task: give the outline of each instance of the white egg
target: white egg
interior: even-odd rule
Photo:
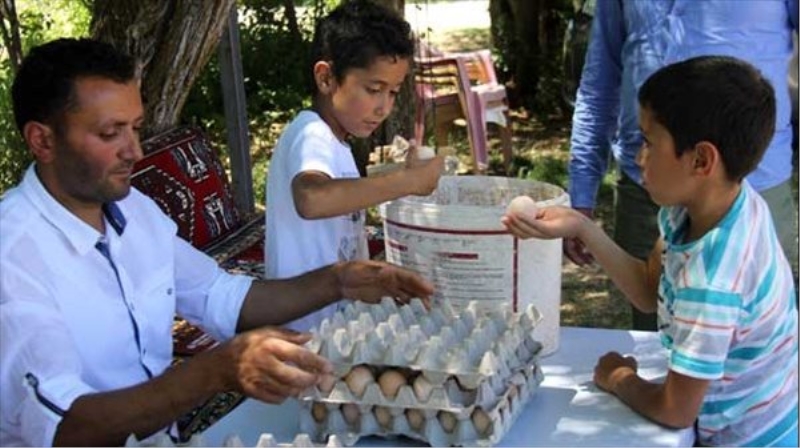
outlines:
[[[374,383],[374,378],[372,373],[368,367],[361,365],[355,367],[349,372],[345,378],[345,382],[352,393],[356,396],[360,398],[363,394],[368,385]]]
[[[381,374],[378,380],[379,385],[382,393],[386,398],[393,399],[395,398],[400,388],[406,384],[406,377],[400,372],[393,369],[388,369]]]
[[[448,433],[452,433],[456,427],[457,421],[456,417],[453,413],[445,411],[440,411],[438,414],[438,419],[440,423],[443,430]]]
[[[410,428],[415,431],[420,432],[422,431],[425,421],[425,416],[423,412],[418,409],[406,409],[405,414]]]
[[[435,151],[433,148],[426,146],[421,146],[417,148],[417,155],[418,159],[423,160],[431,159],[432,158],[436,156]]]
[[[359,422],[361,413],[357,405],[353,403],[344,403],[341,407],[341,412],[346,423],[351,426],[355,426]]]
[[[479,435],[488,435],[492,423],[491,419],[487,413],[482,409],[476,408],[472,414],[471,418],[474,426],[476,430]]]
[[[534,200],[526,195],[521,195],[512,199],[507,208],[507,212],[509,215],[520,216],[524,216],[532,219],[536,219],[538,209]]]

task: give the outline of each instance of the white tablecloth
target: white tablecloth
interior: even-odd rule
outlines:
[[[649,379],[663,379],[666,373],[666,351],[661,347],[657,333],[568,327],[560,329],[560,350],[540,360],[545,378],[499,446],[693,446],[693,429],[671,430],[653,423],[640,416],[614,397],[598,389],[592,381],[593,369],[599,356],[611,350],[634,355],[639,362],[640,374]],[[261,433],[271,433],[279,443],[291,443],[299,429],[299,404],[292,399],[279,406],[268,405],[254,400],[246,400],[237,409],[205,431],[203,438],[206,444],[221,445],[229,435],[238,435],[245,446],[255,446]],[[357,445],[372,446],[410,446],[416,442],[406,438],[389,440],[373,437],[361,439]]]

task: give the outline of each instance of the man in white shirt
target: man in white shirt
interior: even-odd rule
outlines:
[[[335,264],[288,280],[264,281],[225,273],[213,260],[176,236],[176,225],[148,198],[129,186],[134,163],[142,157],[138,133],[144,117],[133,61],[108,45],[88,39],[60,39],[30,50],[11,88],[16,122],[35,160],[20,184],[7,192],[0,206],[0,445],[121,445],[130,433],[142,438],[169,427],[177,418],[219,392],[234,390],[268,402],[279,402],[316,383],[333,369],[328,361],[302,347],[310,335],[264,326],[283,324],[344,297],[373,302],[388,294],[404,302],[415,296],[426,297],[433,291],[430,284],[416,275],[388,264],[366,261]],[[171,324],[176,313],[225,342],[172,368]]]

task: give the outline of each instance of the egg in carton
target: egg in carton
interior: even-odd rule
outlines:
[[[504,331],[494,349],[507,351],[515,346],[514,355],[506,354],[502,356],[517,361],[510,365],[514,369],[507,369],[491,376],[457,375],[442,376],[442,372],[427,370],[416,371],[411,368],[384,367],[365,365],[354,366],[340,378],[329,376],[315,387],[304,392],[299,398],[340,403],[355,402],[366,404],[400,406],[421,406],[446,410],[455,410],[474,405],[489,408],[493,406],[506,386],[505,381],[513,371],[536,361],[541,345],[532,339],[529,333],[520,336],[519,332],[505,331],[516,327],[518,319],[511,319],[511,326],[506,325],[506,320],[514,315],[504,315],[502,321],[485,320],[490,324],[483,328],[492,334],[477,333],[472,335],[477,341],[466,343],[474,350],[487,350],[485,341],[500,331]],[[370,316],[351,307],[347,309],[351,316],[358,316],[359,326],[359,331],[366,335],[373,324]],[[455,350],[452,355],[464,359],[470,356],[467,352]],[[397,315],[390,312],[377,317],[390,320]],[[472,322],[471,313],[457,323]],[[345,321],[334,324],[340,328],[351,325]],[[386,306],[371,314],[384,313]],[[444,328],[441,333],[448,335],[448,328]],[[456,343],[446,336],[449,345]],[[397,309],[392,302],[388,307]],[[427,311],[421,307],[422,313]]]
[[[488,408],[473,405],[455,412],[430,408],[391,406],[348,403],[316,402],[307,401],[302,403],[305,412],[301,412],[300,429],[317,440],[324,440],[329,436],[335,436],[347,446],[355,444],[361,437],[373,435],[388,437],[401,435],[423,441],[433,446],[490,446],[498,443],[507,432],[543,379],[539,366],[534,364],[518,371],[510,378],[508,387],[494,407]]]
[[[316,386],[307,390],[297,398],[301,399],[334,403],[357,403],[369,405],[380,405],[396,407],[423,407],[443,410],[456,411],[472,406],[493,407],[507,387],[505,378],[498,375],[489,377],[474,388],[467,389],[460,385],[456,376],[450,376],[441,384],[431,382],[427,377],[425,372],[416,372],[407,368],[382,368],[366,365],[357,365],[340,380],[331,376]]]
[[[502,306],[496,311],[478,312],[478,303],[474,301],[457,315],[447,303],[428,311],[419,299],[414,299],[406,306],[399,306],[390,298],[384,298],[378,306],[355,302],[322,323],[319,328],[311,331],[315,335],[306,347],[328,359],[335,365],[334,376],[341,378],[353,367],[360,364],[407,367],[423,372],[432,383],[441,384],[450,376],[456,376],[460,384],[468,389],[474,389],[487,378],[498,375],[507,378],[512,370],[530,361],[541,346],[532,339],[531,332],[541,317],[535,307],[530,306],[520,313],[512,313],[509,306]]]

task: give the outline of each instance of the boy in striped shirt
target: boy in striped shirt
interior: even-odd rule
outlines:
[[[670,351],[669,371],[664,383],[653,383],[638,377],[636,359],[611,352],[601,357],[595,369],[595,383],[646,417],[668,427],[686,427],[695,424],[698,444],[714,446],[798,446],[798,317],[792,273],[779,244],[766,204],[743,178],[757,166],[774,131],[776,102],[773,88],[755,68],[732,57],[704,56],[669,65],[654,73],[639,90],[639,121],[645,141],[638,157],[644,185],[654,201],[660,205],[659,223],[662,236],[646,262],[626,254],[588,218],[570,208],[554,207],[539,210],[535,219],[508,215],[502,221],[519,238],[579,238],[635,307],[646,313],[657,311],[662,341]]]

